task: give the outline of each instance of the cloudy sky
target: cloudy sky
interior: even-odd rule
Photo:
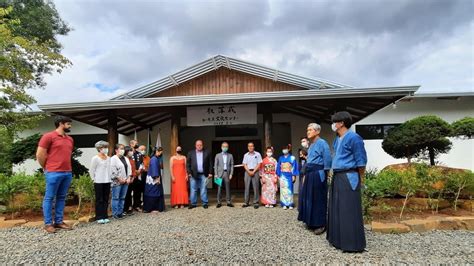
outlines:
[[[411,85],[422,85],[421,92],[474,91],[474,9],[472,0],[409,0],[299,1],[171,1],[166,2],[150,1],[83,1],[62,0],[55,3],[61,17],[74,29],[67,36],[59,38],[64,47],[63,53],[74,64],[60,74],[48,77],[46,89],[33,92],[39,104],[99,100],[103,100],[154,81],[215,55],[221,54],[253,62],[308,77],[318,77],[358,87]]]

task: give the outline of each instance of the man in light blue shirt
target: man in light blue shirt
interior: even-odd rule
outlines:
[[[250,184],[252,183],[253,188],[254,192],[254,199],[253,203],[255,209],[259,208],[259,199],[260,195],[259,190],[259,185],[260,179],[259,172],[260,166],[262,162],[262,158],[259,152],[255,151],[255,147],[253,142],[248,142],[248,152],[244,156],[243,161],[243,165],[245,169],[245,174],[244,178],[245,186],[245,193],[244,198],[245,202],[243,206],[244,208],[249,206],[250,190]]]

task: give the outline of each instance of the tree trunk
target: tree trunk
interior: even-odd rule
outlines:
[[[466,183],[465,181],[458,189],[458,191],[457,191],[454,203],[454,211],[457,211],[457,204],[460,194]]]
[[[410,195],[410,192],[407,192],[403,205],[401,211],[400,215],[400,219],[401,219],[405,208]]]
[[[435,156],[434,149],[431,147],[428,148],[429,151],[430,165],[433,166],[435,165]]]

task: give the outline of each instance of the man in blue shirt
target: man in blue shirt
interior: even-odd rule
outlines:
[[[337,113],[332,116],[332,130],[338,134],[334,142],[334,156],[332,162],[333,176],[329,199],[327,233],[327,239],[333,246],[346,252],[363,252],[366,246],[366,242],[363,221],[361,195],[361,188],[367,162],[367,156],[363,140],[357,133],[349,130],[352,125],[352,116],[347,112],[343,111]]]

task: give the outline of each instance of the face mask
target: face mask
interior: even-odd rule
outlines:
[[[302,143],[301,141],[301,146],[306,149],[310,146],[309,145],[307,141],[303,141]]]
[[[182,151],[181,150],[177,150],[176,153],[178,154],[182,154]]]
[[[228,148],[226,147],[222,147],[222,151],[225,152],[229,151],[228,150]]]
[[[283,148],[282,153],[286,155],[287,153],[288,155],[289,151],[288,149],[284,149]]]
[[[334,123],[332,123],[331,127],[332,131],[336,132],[337,130],[336,124]]]
[[[64,128],[63,131],[67,133],[71,132],[71,129],[69,128]]]
[[[270,157],[274,154],[272,152],[268,152],[266,153],[267,157]]]
[[[128,157],[132,157],[133,156],[133,152],[131,151],[129,152],[128,153]]]
[[[138,144],[134,146],[134,149],[138,149],[139,145]]]
[[[101,153],[107,155],[108,153],[108,148],[104,148],[100,150]]]
[[[124,149],[120,149],[119,151],[119,155],[122,156],[125,154],[125,150]]]
[[[143,150],[139,152],[142,154],[143,155],[147,154],[146,153],[146,151]]]

